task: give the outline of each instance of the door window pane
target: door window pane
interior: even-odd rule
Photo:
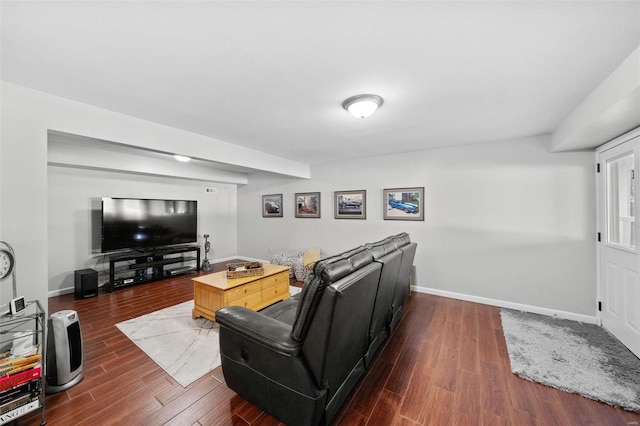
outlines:
[[[607,177],[607,185],[606,189],[608,242],[628,248],[635,249],[634,178],[634,155],[631,153],[621,157],[607,162],[606,169]]]

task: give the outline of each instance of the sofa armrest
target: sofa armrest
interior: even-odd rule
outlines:
[[[288,425],[320,425],[327,399],[327,388],[318,384],[310,373],[302,348],[302,344],[291,338],[291,326],[261,313],[252,311],[240,306],[231,306],[216,311],[216,320],[220,326],[220,357],[226,385],[241,397]]]
[[[302,348],[302,344],[291,338],[291,326],[287,324],[259,313],[240,306],[230,306],[218,310],[215,315],[216,321],[221,327],[225,327],[242,336],[272,351],[286,356],[295,357],[300,355]]]

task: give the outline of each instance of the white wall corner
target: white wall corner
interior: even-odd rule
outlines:
[[[552,133],[551,152],[566,151],[595,148],[636,127],[640,126],[640,45],[579,105],[571,113]]]

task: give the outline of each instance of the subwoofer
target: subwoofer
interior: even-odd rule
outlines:
[[[76,299],[80,299],[92,297],[97,296],[98,292],[98,273],[93,269],[84,269],[80,270],[75,270],[75,290],[74,294]]]
[[[82,344],[79,320],[76,310],[63,310],[53,314],[48,318],[46,365],[46,386],[45,390],[47,394],[56,393],[68,389],[81,381],[83,377],[82,368]]]

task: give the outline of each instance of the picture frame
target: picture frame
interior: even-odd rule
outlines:
[[[383,220],[397,220],[424,221],[424,187],[409,187],[405,188],[383,189]]]
[[[298,218],[320,218],[321,206],[321,196],[320,192],[309,192],[305,193],[294,193],[295,217]]]
[[[270,194],[268,195],[262,195],[262,217],[283,217],[283,207],[282,209],[283,194]]]
[[[334,191],[334,219],[366,219],[366,190],[354,190],[350,191]]]

